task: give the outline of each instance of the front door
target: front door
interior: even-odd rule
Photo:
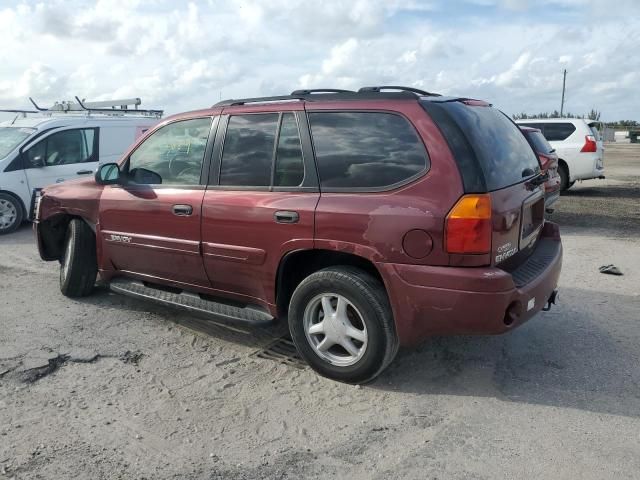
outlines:
[[[233,108],[225,110],[220,125],[213,156],[211,182],[205,194],[203,206],[202,243],[204,264],[213,288],[223,293],[232,292],[239,300],[274,305],[276,273],[281,257],[289,251],[313,248],[314,214],[319,198],[319,193],[303,106],[292,105],[291,111],[277,112],[235,113]]]
[[[99,231],[102,241],[101,269],[115,269],[127,275],[145,279],[187,286],[209,287],[209,283],[204,268],[200,251],[200,231],[202,203],[206,182],[202,173],[208,141],[212,128],[212,117],[206,117],[173,122],[158,129],[137,147],[121,167],[124,179],[122,184],[106,186],[100,200]]]
[[[30,190],[39,189],[48,185],[93,174],[98,165],[99,128],[75,128],[56,131],[46,136],[33,145],[26,148],[22,153],[23,164]]]

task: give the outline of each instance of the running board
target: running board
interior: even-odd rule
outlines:
[[[136,298],[140,298],[152,301],[156,303],[185,310],[217,320],[254,326],[267,326],[274,322],[274,317],[260,307],[251,305],[242,306],[202,299],[198,294],[185,291],[177,293],[150,287],[139,281],[121,277],[112,280],[109,286],[112,291]]]

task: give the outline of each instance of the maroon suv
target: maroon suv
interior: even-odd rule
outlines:
[[[520,325],[555,300],[562,255],[558,226],[544,221],[544,179],[536,156],[519,129],[507,116],[483,101],[444,96],[403,87],[367,87],[358,91],[304,90],[286,96],[223,101],[208,109],[172,116],[141,138],[117,164],[103,164],[93,178],[45,187],[38,204],[35,229],[41,258],[61,262],[60,283],[62,293],[73,298],[91,293],[98,275],[112,290],[231,322],[265,325],[278,319],[287,319],[292,338],[304,359],[319,373],[338,380],[359,383],[373,379],[392,361],[400,345],[411,345],[433,334],[499,334]]]

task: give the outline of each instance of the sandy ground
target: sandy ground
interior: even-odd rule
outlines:
[[[281,330],[247,332],[225,328],[100,290],[83,301],[68,300],[58,292],[57,265],[39,261],[29,227],[0,240],[0,478],[87,479],[139,478],[154,479],[344,478],[475,479],[522,478],[587,479],[638,478],[640,472],[640,148],[632,144],[606,148],[607,180],[578,183],[561,201],[555,216],[563,228],[565,254],[559,306],[503,337],[435,337],[416,350],[401,351],[394,363],[374,384],[358,388],[323,379],[294,361],[287,364],[255,355],[281,334]],[[598,267],[613,262],[626,274],[619,278],[598,273]]]

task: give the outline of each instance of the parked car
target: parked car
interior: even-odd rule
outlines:
[[[116,161],[137,137],[159,122],[162,111],[125,110],[120,108],[137,99],[106,102],[82,103],[83,109],[78,104],[58,103],[48,110],[37,107],[40,111],[10,110],[18,116],[12,120],[0,123],[0,234],[10,233],[19,227],[23,220],[31,219],[33,215],[33,197],[43,186],[82,176],[93,175],[99,164]]]
[[[360,383],[373,379],[393,360],[399,345],[412,345],[433,334],[497,334],[509,331],[555,301],[563,251],[557,226],[544,220],[544,189],[538,159],[517,126],[504,114],[482,101],[435,95],[420,90],[398,87],[367,87],[356,92],[303,90],[285,96],[223,101],[208,109],[172,116],[135,144],[119,162],[102,165],[93,179],[86,178],[44,188],[39,202],[35,230],[41,259],[61,262],[60,289],[71,298],[90,294],[97,274],[113,291],[177,307],[218,320],[266,326],[278,319],[287,319],[290,333],[302,357],[320,374],[345,382]]]
[[[543,174],[548,177],[544,184],[545,192],[545,206],[548,211],[552,211],[551,207],[556,202],[560,195],[561,183],[561,178],[558,172],[558,157],[554,149],[545,138],[540,129],[522,126],[521,130],[531,145],[538,157]]]
[[[558,170],[561,178],[561,191],[567,191],[577,180],[598,179],[604,179],[604,146],[597,128],[599,122],[573,118],[559,118],[555,119],[536,119],[516,120],[521,125],[539,129],[555,150],[559,160]]]

